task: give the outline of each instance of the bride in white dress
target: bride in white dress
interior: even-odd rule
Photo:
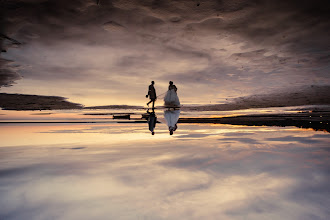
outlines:
[[[169,88],[164,98],[164,106],[167,107],[180,107],[180,103],[179,99],[177,95],[177,88],[173,83],[171,80],[169,83]]]

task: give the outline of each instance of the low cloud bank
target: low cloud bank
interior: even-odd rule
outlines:
[[[243,97],[235,98],[230,102],[225,104],[211,105],[196,106],[192,107],[188,106],[184,106],[185,110],[214,111],[226,111],[244,109],[257,108],[280,107],[298,106],[307,105],[330,105],[330,101],[329,97],[330,91],[330,86],[310,86],[299,90],[266,94],[262,94]]]
[[[0,107],[4,110],[46,110],[69,109],[81,109],[83,106],[80,104],[74,103],[67,101],[66,102],[66,98],[57,96],[46,96],[34,95],[14,94],[0,93]]]

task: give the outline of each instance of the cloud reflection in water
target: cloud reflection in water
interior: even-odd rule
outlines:
[[[111,124],[107,125],[96,125],[26,126],[25,130],[17,130],[16,139],[28,135],[32,138],[46,138],[47,142],[27,141],[24,146],[17,140],[5,140],[9,147],[1,143],[0,150],[1,159],[0,180],[0,218],[7,219],[149,219],[241,219],[243,215],[245,219],[324,219],[328,216],[329,192],[328,184],[329,180],[329,133],[313,132],[301,129],[269,127],[249,127],[222,125],[181,125],[177,135],[169,136],[166,124],[157,125],[158,135],[151,136],[146,124]],[[0,131],[4,130],[7,126],[1,126]],[[84,142],[91,138],[94,142]],[[1,134],[2,140],[7,138]]]

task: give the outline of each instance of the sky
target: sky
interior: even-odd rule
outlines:
[[[228,99],[259,94],[277,94],[281,92],[301,91],[312,86],[330,86],[330,80],[330,30],[330,5],[329,1],[241,0],[183,0],[177,1],[149,0],[14,0],[0,2],[0,34],[1,44],[0,73],[0,92],[39,95],[62,96],[73,102],[82,104],[86,106],[123,104],[134,105],[143,105],[148,101],[145,97],[150,80],[154,80],[158,95],[166,92],[169,79],[178,87],[178,94],[182,104],[212,104],[223,103]]]

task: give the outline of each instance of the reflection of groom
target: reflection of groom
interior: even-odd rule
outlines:
[[[154,81],[151,81],[151,85],[149,85],[148,94],[147,96],[146,94],[146,98],[148,98],[149,95],[150,100],[147,104],[149,107],[149,105],[152,101],[152,108],[154,108],[154,104],[157,98],[156,93],[156,91],[154,87]]]
[[[149,125],[149,130],[150,130],[152,135],[153,135],[155,134],[154,130],[156,126],[157,120],[157,118],[155,114],[154,109],[152,109],[152,113],[151,111],[150,113],[148,109],[147,112],[149,115],[147,120]]]

